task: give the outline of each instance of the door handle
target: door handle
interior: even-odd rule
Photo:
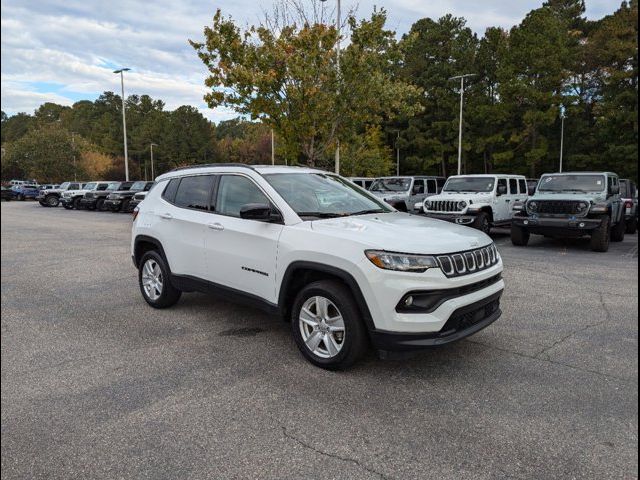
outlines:
[[[505,202],[508,203],[512,200],[509,199],[505,199]]]
[[[215,222],[217,223],[210,223],[206,226],[208,226],[208,228],[218,231],[222,231],[224,230],[224,226],[222,224]]]
[[[163,213],[159,215],[161,218],[169,220],[173,218],[173,216],[169,213]]]

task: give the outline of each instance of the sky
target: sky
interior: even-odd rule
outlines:
[[[187,40],[202,40],[204,26],[209,24],[216,9],[220,8],[225,16],[231,16],[242,26],[259,22],[265,12],[271,9],[273,0],[156,0],[152,1],[114,0],[1,0],[1,107],[9,116],[18,112],[31,113],[45,101],[68,105],[82,99],[94,100],[104,91],[120,92],[120,77],[111,72],[120,66],[132,68],[125,75],[125,94],[146,94],[166,102],[166,108],[171,110],[184,104],[196,106],[210,120],[217,122],[236,116],[234,112],[226,108],[209,109],[204,102],[206,69]],[[423,17],[438,18],[448,13],[466,18],[469,26],[480,35],[490,26],[510,27],[519,23],[527,12],[540,6],[543,0],[361,0],[357,3],[343,0],[343,10],[357,7],[358,17],[368,16],[375,6],[385,8],[388,13],[388,26],[400,35],[408,31],[412,23]],[[616,11],[621,0],[587,0],[587,18],[596,19]]]

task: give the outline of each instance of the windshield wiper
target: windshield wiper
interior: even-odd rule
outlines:
[[[381,213],[385,213],[385,210],[378,208],[380,209],[371,209],[359,211],[347,214],[344,215],[346,216],[363,215],[368,214]]]
[[[303,217],[307,217],[328,218],[336,218],[346,216],[343,214],[336,213],[314,212],[297,212],[298,216]]]

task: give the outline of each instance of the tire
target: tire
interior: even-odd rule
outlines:
[[[49,195],[45,197],[44,201],[48,207],[56,207],[59,205],[60,201],[58,197],[54,195]]]
[[[601,225],[592,232],[591,239],[591,250],[598,252],[607,252],[609,248],[610,238],[610,216],[604,216],[601,220]]]
[[[624,240],[626,231],[626,224],[625,219],[623,214],[620,220],[611,230],[611,240],[614,242],[621,242]]]
[[[124,199],[122,203],[120,208],[116,211],[122,212],[126,212],[125,213],[129,211],[129,206],[130,202],[128,199]]]
[[[80,205],[81,198],[79,197],[77,197],[73,199],[72,203],[73,209],[79,210],[82,209],[81,204]]]
[[[96,201],[94,209],[97,211],[105,211],[104,202],[106,201],[102,198],[98,198]]]
[[[321,368],[329,370],[340,370],[345,369],[354,364],[367,350],[367,333],[361,319],[361,314],[349,289],[339,281],[329,280],[322,280],[307,285],[299,292],[293,304],[291,319],[291,329],[294,340],[303,356],[313,364]],[[326,305],[324,318],[319,319],[318,314],[322,309],[322,304]],[[308,343],[315,343],[315,349],[310,349]],[[331,332],[330,328],[341,329]],[[307,313],[302,315],[303,307]],[[333,319],[327,322],[326,318]],[[336,320],[339,316],[342,320]]]
[[[44,207],[48,207],[50,205],[47,205],[44,201],[40,200],[39,203],[40,205]]]
[[[530,239],[530,235],[529,231],[524,228],[511,224],[511,241],[514,246],[527,246]]]
[[[140,290],[144,299],[151,307],[159,309],[170,307],[177,303],[181,296],[182,292],[174,287],[171,283],[170,278],[170,271],[163,257],[156,251],[148,251],[143,255],[138,268],[139,272],[138,277]],[[147,284],[150,280],[152,285]]]
[[[634,215],[626,224],[626,233],[632,235],[636,233],[637,232],[638,224],[637,218]]]
[[[74,208],[72,204],[63,204],[63,207],[68,210],[72,210]]]
[[[25,196],[21,194],[20,193],[17,197],[17,200],[21,201],[25,201]]]
[[[485,212],[480,212],[477,216],[472,224],[472,227],[483,232],[488,235],[491,230],[490,220],[489,215]]]

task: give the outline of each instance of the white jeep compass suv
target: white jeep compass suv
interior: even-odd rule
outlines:
[[[474,229],[396,211],[391,206],[338,175],[309,168],[215,164],[178,169],[162,175],[134,214],[131,249],[142,295],[151,307],[162,308],[176,304],[182,292],[202,291],[239,298],[283,316],[291,325],[291,332],[302,354],[315,365],[330,369],[345,368],[358,359],[370,344],[379,351],[410,350],[449,343],[477,332],[500,317],[499,301],[504,288],[501,259],[490,237]]]

